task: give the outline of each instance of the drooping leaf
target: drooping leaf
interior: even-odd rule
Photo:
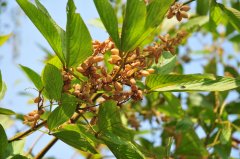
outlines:
[[[20,155],[15,155],[10,159],[28,159],[28,157]]]
[[[189,21],[181,25],[181,28],[187,30],[192,30],[192,29],[201,27],[206,24],[209,20],[209,17],[207,16],[198,16],[200,17],[195,17],[188,20]]]
[[[46,9],[45,11],[42,7],[37,8],[37,7],[27,0],[17,0],[17,2],[29,18],[42,34],[48,42],[54,51],[61,61],[62,63],[66,63],[64,61],[63,49],[64,51],[64,43],[63,34],[62,30],[59,29],[59,27],[56,27],[56,23],[51,19],[49,14],[46,13]],[[38,7],[39,5],[41,3],[38,3]]]
[[[164,112],[169,113],[166,115],[172,116],[178,118],[182,117],[184,113],[181,107],[181,104],[178,98],[171,93],[169,92],[165,92],[162,94],[164,98],[168,103],[168,105],[163,105],[159,106],[159,109]]]
[[[106,132],[110,132],[123,138],[125,138],[128,140],[132,140],[133,138],[133,132],[129,129],[123,126],[120,115],[119,109],[116,102],[111,100],[112,101],[107,101],[103,103],[100,107],[98,117],[98,121],[99,131],[104,133]]]
[[[229,157],[231,154],[232,145],[231,142],[227,142],[229,143],[222,145],[224,144],[218,144],[214,146],[214,150],[222,159],[226,159],[229,158]]]
[[[239,33],[240,31],[240,11],[236,9],[229,7],[225,7],[223,8],[225,13],[228,17],[229,21],[236,30],[238,30]]]
[[[94,150],[94,146],[90,132],[87,134],[87,129],[80,125],[79,125],[73,124],[75,125],[67,125],[59,131],[52,134],[67,144],[79,150],[90,152],[95,154],[97,153],[95,149]],[[83,133],[84,130],[86,133]]]
[[[112,6],[111,5],[108,0],[94,0],[95,5],[97,10],[104,25],[104,26],[118,48],[120,48],[120,42],[118,30],[118,24],[117,17]]]
[[[59,126],[71,118],[71,117],[75,111],[77,103],[75,99],[75,97],[65,94],[64,94],[61,99],[61,105],[60,105],[52,112],[51,113],[48,118],[47,123],[49,129],[51,130]]]
[[[6,149],[8,145],[8,141],[7,136],[4,130],[4,129],[0,123],[0,158],[4,158],[4,156]]]
[[[66,52],[67,50],[66,58],[66,62],[68,67],[81,63],[89,56],[92,54],[92,40],[89,32],[85,24],[80,15],[81,14],[75,13],[76,9],[76,7],[73,0],[69,0],[67,6],[67,18],[66,37],[67,41],[66,42]]]
[[[135,49],[137,45],[140,45],[137,42],[142,35],[144,31],[144,27],[146,19],[146,14],[147,16],[146,10],[146,6],[144,2],[145,1],[133,0],[129,0],[131,1],[127,1],[126,11],[123,23],[121,39],[121,50],[124,51],[129,51]]]
[[[3,82],[2,83],[2,90],[0,92],[0,100],[2,100],[5,95],[7,88],[6,84]]]
[[[112,152],[115,156],[116,158],[121,159],[142,159],[146,158],[144,156],[133,143],[114,134],[109,132],[104,132],[104,134],[100,135],[99,138],[104,141],[104,142]]]
[[[219,2],[218,4],[215,0],[211,0],[209,19],[209,23],[210,21],[209,26],[211,31],[215,31],[217,26],[219,26],[217,25],[221,23],[227,18],[224,15],[224,13],[221,8],[219,4]]]
[[[179,136],[179,140],[176,141],[176,154],[183,156],[187,158],[192,158],[190,157],[199,158],[203,158],[207,156],[208,154],[208,153],[204,146],[202,142],[197,135],[193,129],[192,129],[187,132],[183,132],[178,134]]]
[[[0,69],[0,93],[2,91],[2,87],[3,83],[1,71]]]
[[[15,112],[9,109],[3,108],[0,107],[0,114],[7,115],[14,115],[15,113]]]
[[[0,35],[0,46],[2,46],[12,35],[13,34],[9,34],[5,35]]]
[[[30,68],[22,65],[20,65],[21,68],[28,77],[34,84],[37,89],[40,90],[44,87],[43,86],[40,75],[34,71]]]
[[[222,77],[216,77],[209,75],[201,75],[197,74],[185,75],[178,75],[174,74],[170,75],[163,75],[151,74],[153,75],[149,75],[146,79],[146,85],[149,89],[151,91],[171,91],[175,92],[188,91],[223,91],[230,90],[236,88],[240,86],[240,79],[238,78]]]
[[[144,30],[142,34],[138,40],[135,45],[137,46],[140,44],[155,31],[160,24],[164,18],[168,10],[172,4],[173,4],[174,0],[154,0],[150,2],[150,3],[147,7],[146,24],[145,22]]]
[[[209,7],[209,0],[197,0],[197,5],[196,9],[198,14],[201,15],[206,15],[208,13]]]
[[[5,152],[5,157],[9,157],[10,158],[16,155],[24,155],[24,150],[25,140],[23,139],[21,140],[20,140],[9,143]]]
[[[227,144],[230,140],[232,132],[231,134],[232,131],[231,124],[229,121],[227,122],[223,124],[222,123],[222,127],[220,137],[220,142],[223,144]]]
[[[173,55],[169,52],[163,52],[162,56],[160,58],[158,63],[151,66],[155,69],[155,73],[158,74],[167,74],[171,72],[172,72],[172,71],[174,68],[176,64],[177,59],[176,56],[177,55]]]
[[[50,99],[60,100],[61,96],[62,89],[63,85],[63,78],[58,68],[53,65],[49,64],[47,64],[44,69],[43,72],[42,79],[44,88],[46,91]]]

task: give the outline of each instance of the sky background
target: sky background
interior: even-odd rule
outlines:
[[[18,44],[15,44],[13,40],[11,40],[0,48],[0,68],[2,72],[3,79],[8,87],[5,98],[0,102],[0,106],[13,110],[18,113],[23,113],[25,114],[37,108],[35,106],[29,104],[30,96],[20,96],[18,92],[30,93],[37,97],[37,92],[30,88],[34,88],[33,84],[29,81],[23,72],[19,69],[19,64],[29,67],[40,74],[44,66],[42,62],[46,54],[36,45],[39,44],[51,50],[47,42],[28,18],[20,10],[17,6],[15,0],[8,0],[8,8],[5,14],[0,14],[0,34],[6,34],[12,32],[17,33],[18,39]],[[102,41],[109,37],[104,31],[98,28],[88,25],[89,20],[99,17],[92,0],[77,0],[76,2],[77,10],[81,15],[86,24],[87,24],[93,39],[97,39]],[[47,8],[54,20],[63,28],[65,28],[66,20],[66,6],[67,0],[42,0],[43,5]],[[64,159],[73,157],[74,151],[71,147],[66,145],[59,140],[47,154],[46,157],[53,156],[59,159]],[[202,65],[207,61],[200,61],[185,66],[185,73],[203,73]],[[20,122],[16,122],[12,128],[7,130],[7,134],[9,138],[13,136],[17,130],[25,130],[29,129]],[[52,137],[44,134],[44,139],[39,142],[33,152],[35,154],[45,146]],[[42,132],[39,131],[27,137],[26,148],[29,148]],[[201,47],[197,38],[192,38],[188,41],[196,50]],[[14,59],[15,51],[13,45],[17,46],[19,49],[18,57]],[[226,48],[231,52],[232,49],[230,45],[226,44]],[[211,38],[206,36],[205,42],[210,42]],[[239,152],[233,152],[234,156],[239,157]],[[218,75],[223,75],[221,68]],[[237,95],[233,93],[231,96],[232,99]],[[16,25],[16,19],[21,24]],[[3,27],[5,24],[9,24],[7,28]],[[0,123],[3,118],[3,116],[0,116]],[[198,131],[201,137],[201,130]],[[78,156],[74,158],[80,158]]]

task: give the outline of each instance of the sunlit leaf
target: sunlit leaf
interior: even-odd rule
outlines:
[[[92,49],[92,40],[89,32],[87,28],[80,15],[81,14],[75,13],[76,9],[76,7],[73,0],[69,0],[68,2],[67,9],[67,18],[66,37],[66,52],[67,50],[66,58],[66,62],[68,67],[81,63],[88,57],[92,54],[93,50]]]
[[[63,34],[62,30],[59,29],[59,27],[56,27],[56,23],[51,19],[49,18],[49,14],[46,14],[46,10],[43,10],[43,8],[38,8],[30,2],[27,0],[17,0],[17,2],[29,18],[42,34],[46,39],[56,54],[64,64],[64,57],[63,53],[64,47],[63,37],[65,37],[61,34]]]
[[[13,34],[9,34],[5,35],[0,35],[0,46],[2,46],[12,35]]]
[[[3,108],[0,107],[0,114],[7,115],[14,115],[15,113],[15,112],[9,109]]]
[[[236,78],[224,77],[216,77],[209,75],[201,75],[197,74],[185,75],[178,75],[174,74],[170,75],[162,75],[152,74],[154,75],[149,75],[146,80],[146,85],[149,89],[151,91],[171,91],[175,92],[190,91],[223,91],[230,90],[236,88],[240,86],[240,79]]]
[[[118,23],[116,15],[113,8],[109,2],[108,0],[94,0],[94,2],[104,26],[118,48],[120,48],[120,42],[118,30]]]
[[[48,118],[47,123],[49,129],[51,130],[59,126],[65,122],[69,120],[75,111],[77,103],[74,96],[72,96],[64,94],[62,98],[61,99],[61,105],[60,105],[52,112],[51,113]]]
[[[231,127],[231,123],[229,122],[225,122],[227,123],[223,123],[222,126],[220,137],[220,140],[222,144],[226,144],[230,141],[232,129]]]
[[[6,134],[4,130],[4,129],[0,123],[0,158],[4,158],[4,156],[8,143],[7,135]]]
[[[34,84],[37,89],[40,90],[44,87],[43,86],[40,75],[34,71],[30,68],[22,65],[20,65],[21,68],[28,77]]]
[[[42,77],[43,84],[44,88],[46,91],[50,99],[60,100],[61,96],[62,89],[63,85],[63,78],[59,69],[53,65],[49,64],[47,64],[44,69]]]
[[[90,152],[95,154],[96,153],[97,153],[95,149],[94,150],[94,145],[92,139],[91,141],[91,136],[90,131],[88,136],[87,133],[86,135],[87,131],[88,133],[87,129],[80,125],[67,125],[59,131],[53,134],[55,136],[67,144],[79,150]],[[86,133],[85,133],[82,132],[85,131]]]

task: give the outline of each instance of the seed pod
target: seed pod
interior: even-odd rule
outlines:
[[[78,96],[80,94],[80,90],[76,90],[72,93],[74,93],[74,95]]]
[[[33,116],[35,120],[36,120],[40,119],[40,115],[38,114],[36,114]]]
[[[128,64],[126,65],[125,66],[125,71],[128,71],[132,69],[132,66]]]
[[[141,70],[140,72],[142,76],[146,76],[145,77],[149,75],[150,73],[149,72],[145,70]]]
[[[103,94],[102,97],[106,100],[110,99],[108,98],[110,97],[105,94]]]
[[[140,61],[137,61],[133,63],[132,66],[135,67],[141,66],[139,65],[141,64]]]
[[[107,74],[106,81],[108,83],[112,82],[112,76],[108,75]]]
[[[29,122],[33,122],[35,120],[34,116],[31,116],[25,115],[24,118],[25,121]]]
[[[129,77],[133,75],[136,71],[136,69],[132,69],[131,71],[130,69],[127,73],[128,78]]]
[[[112,57],[113,61],[117,61],[121,60],[121,57],[117,55],[111,55],[111,59]]]
[[[93,76],[92,77],[96,79],[102,78],[101,77],[101,75],[96,73],[91,75]]]
[[[73,88],[76,90],[80,90],[81,89],[81,85],[79,84],[75,84]]]
[[[120,67],[116,65],[115,64],[113,69],[116,71],[119,70]]]
[[[183,5],[185,6],[182,6],[180,10],[182,11],[186,11],[186,12],[190,10],[190,7],[187,5]]]
[[[44,114],[45,111],[43,109],[39,109],[41,110],[38,110],[38,114],[40,115]]]
[[[182,16],[181,16],[180,12],[177,12],[176,17],[178,21],[181,21],[182,20]]]
[[[41,102],[42,98],[41,97],[37,97],[34,99],[34,103],[38,103]]]
[[[111,54],[114,55],[119,55],[119,50],[115,48],[113,49],[111,49]]]
[[[135,85],[131,85],[131,90],[134,92],[138,90],[138,87]]]
[[[107,72],[105,68],[103,67],[101,67],[101,73],[105,76],[107,76]]]
[[[170,19],[174,16],[174,14],[170,9],[167,15],[167,18]]]
[[[81,73],[84,73],[85,71],[80,65],[79,68],[78,66],[76,70]]]
[[[33,115],[37,114],[37,110],[35,110],[33,111],[29,113],[28,112],[28,116],[35,116]]]
[[[155,70],[151,68],[146,70],[151,74],[155,72]]]
[[[133,78],[130,79],[130,84],[133,85],[137,84],[136,83],[135,79]]]
[[[188,14],[184,11],[180,11],[181,17],[186,18],[188,18]]]
[[[118,82],[114,82],[114,87],[116,91],[122,91],[123,90],[123,86]]]
[[[112,91],[112,87],[109,85],[103,85],[103,89],[106,91]]]
[[[85,72],[88,67],[88,64],[84,62],[84,63],[81,64],[81,68],[82,67]]]
[[[102,56],[96,56],[94,57],[93,58],[93,63],[97,63],[103,61],[104,57]]]

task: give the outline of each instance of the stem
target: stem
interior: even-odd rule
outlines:
[[[55,137],[45,146],[47,147],[45,147],[36,155],[34,159],[41,159],[48,151],[58,140],[59,139]]]
[[[43,137],[44,133],[42,133],[34,142],[30,148],[26,155],[27,156],[30,154],[32,154],[32,151],[35,146],[42,137]]]
[[[19,140],[29,135],[42,127],[48,122],[46,120],[37,125],[35,127],[28,130],[20,134],[15,136],[8,140],[9,144],[10,143],[14,141]]]
[[[182,4],[185,5],[186,5],[196,0],[190,0]]]

